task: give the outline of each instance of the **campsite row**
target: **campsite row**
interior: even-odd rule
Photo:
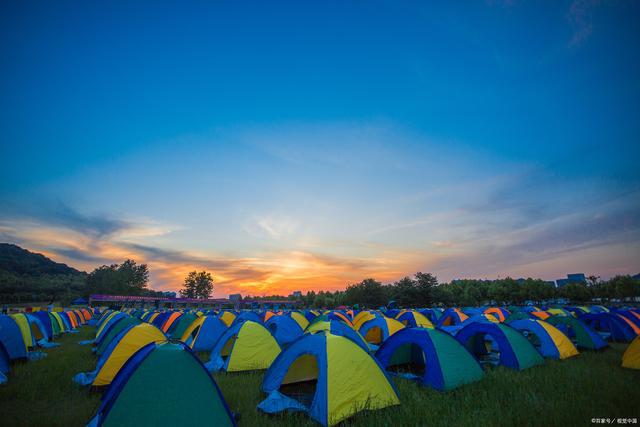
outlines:
[[[596,351],[607,347],[609,341],[632,342],[623,357],[623,366],[640,370],[640,309],[592,307],[500,307],[409,310],[338,310],[322,312],[310,310],[280,312],[270,311],[155,311],[136,309],[94,311],[87,309],[57,313],[39,312],[0,317],[0,370],[8,373],[9,361],[33,357],[39,346],[49,347],[57,334],[74,331],[77,326],[88,322],[96,325],[96,339],[81,344],[92,345],[98,360],[94,371],[75,375],[74,382],[104,390],[99,409],[89,425],[151,425],[177,423],[189,419],[191,423],[234,425],[235,419],[210,372],[235,372],[265,370],[262,386],[266,398],[257,406],[262,412],[303,411],[322,425],[334,425],[362,410],[373,410],[399,404],[401,400],[388,375],[399,375],[440,391],[447,391],[482,379],[485,370],[498,365],[519,371],[544,363],[544,358],[565,359],[576,356],[582,351]],[[171,386],[173,393],[151,386],[159,376]],[[209,361],[204,365],[195,353],[209,353]]]

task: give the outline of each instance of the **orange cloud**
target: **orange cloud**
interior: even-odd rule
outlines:
[[[415,269],[418,264],[416,255],[411,253],[385,253],[376,257],[361,258],[353,257],[339,257],[305,251],[276,251],[245,258],[222,257],[206,254],[170,250],[123,241],[116,237],[95,237],[69,229],[30,223],[17,223],[10,227],[3,227],[5,235],[14,235],[17,243],[23,245],[28,249],[40,252],[53,259],[83,270],[90,271],[102,264],[118,263],[130,258],[149,265],[151,288],[158,290],[179,290],[188,272],[195,270],[207,270],[214,275],[214,297],[225,297],[231,293],[241,293],[245,295],[266,295],[277,294],[286,295],[296,290],[309,291],[344,289],[348,284],[370,277],[383,281],[392,281]],[[136,230],[126,235],[147,235],[146,230]]]

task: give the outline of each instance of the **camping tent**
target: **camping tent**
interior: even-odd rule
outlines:
[[[579,317],[580,320],[588,324],[591,328],[597,332],[605,339],[609,339],[618,342],[631,342],[638,334],[639,328],[623,316],[613,313],[589,313]]]
[[[640,336],[634,339],[629,345],[623,355],[622,360],[622,367],[634,369],[640,369]]]
[[[205,366],[212,371],[218,371],[222,370],[227,372],[266,369],[282,350],[276,340],[262,324],[247,320],[233,325],[225,331],[215,344],[211,353],[210,360]]]
[[[566,316],[556,315],[548,318],[546,321],[560,330],[571,339],[578,348],[593,350],[599,350],[608,346],[607,342],[596,332],[591,329],[588,325],[572,316]]]
[[[27,343],[24,338],[20,328],[16,322],[12,317],[5,315],[0,315],[0,343],[2,344],[8,360],[23,359],[27,357]]]
[[[435,327],[431,321],[421,313],[417,311],[413,310],[401,310],[394,318],[404,325],[408,327],[418,327],[433,328]]]
[[[226,331],[227,327],[223,321],[214,315],[205,316],[200,317],[190,325],[188,329],[184,333],[181,339],[187,345],[194,351],[198,352],[203,351],[211,351],[215,344],[222,334]]]
[[[524,334],[530,342],[535,346],[545,358],[564,359],[578,355],[579,353],[575,346],[567,336],[553,325],[542,320],[526,319],[512,321],[509,325]]]
[[[343,336],[352,340],[366,351],[371,352],[371,347],[359,333],[342,321],[336,320],[326,320],[318,322],[315,321],[306,328],[305,333],[309,333],[313,334],[325,331],[334,335]]]
[[[223,311],[218,314],[219,317],[227,326],[228,327],[232,324],[235,319],[236,315],[232,312],[228,311]]]
[[[438,327],[447,326],[454,326],[459,325],[470,317],[457,308],[450,308],[445,310],[442,315],[439,319],[437,325]]]
[[[277,413],[285,410],[304,411],[312,418],[325,426],[332,426],[353,415],[364,408],[371,410],[379,409],[400,403],[397,393],[377,361],[359,346],[347,338],[326,333],[307,334],[293,343],[277,357],[264,376],[262,390],[268,394],[267,398],[257,406],[266,413]],[[300,393],[311,388],[310,393]]]
[[[450,390],[465,384],[480,380],[483,375],[483,370],[474,357],[455,338],[440,330],[423,328],[409,328],[399,331],[384,342],[375,355],[382,366],[388,370],[394,367],[413,368],[415,373],[408,375],[403,375],[440,391]]]
[[[285,315],[275,315],[270,317],[268,321],[265,323],[265,327],[269,330],[281,346],[285,346],[302,336],[303,330],[297,321],[290,317]]]
[[[79,374],[74,378],[76,382],[85,385],[89,383],[94,386],[100,386],[109,385],[116,375],[132,355],[141,348],[150,343],[163,341],[167,338],[159,329],[152,325],[145,323],[140,323],[136,325],[131,325],[120,333],[110,344],[99,360],[96,368],[93,372],[86,374]]]
[[[490,307],[484,310],[484,314],[492,315],[492,316],[496,317],[499,321],[500,322],[504,322],[509,315],[511,314],[507,309],[500,307]]]
[[[494,323],[472,322],[460,329],[456,335],[456,339],[461,343],[485,364],[498,364],[512,369],[521,370],[543,363],[544,359],[532,344],[521,334],[516,330],[504,324]]]
[[[88,425],[95,426],[124,426],[195,425],[230,426],[235,425],[234,419],[216,383],[194,354],[182,343],[161,342],[148,344],[135,353],[120,371],[103,397],[97,414]]]
[[[402,323],[394,319],[388,318],[384,316],[378,316],[361,324],[361,325],[358,331],[365,339],[369,343],[377,345],[383,342],[392,335],[405,327]]]

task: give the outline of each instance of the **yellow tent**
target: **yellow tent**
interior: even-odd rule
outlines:
[[[292,312],[291,314],[291,318],[296,321],[303,330],[305,330],[309,324],[309,322],[306,318],[305,316],[298,312]]]
[[[160,342],[166,340],[165,336],[159,329],[152,325],[145,323],[141,323],[131,328],[122,338],[114,348],[98,371],[92,385],[97,386],[109,385],[113,379],[125,363],[133,354],[146,345],[152,342]]]
[[[640,369],[640,336],[637,336],[629,345],[623,355],[622,360],[622,367],[634,369]]]

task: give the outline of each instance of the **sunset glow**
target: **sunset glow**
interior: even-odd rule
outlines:
[[[130,258],[150,266],[152,289],[178,290],[189,270],[208,270],[214,277],[214,296],[288,294],[295,290],[336,290],[369,277],[388,283],[419,271],[435,273],[442,282],[457,278],[533,277],[553,280],[575,271],[604,277],[640,272],[640,143],[638,26],[629,3],[590,2],[580,14],[566,3],[481,2],[471,5],[418,3],[401,9],[388,2],[365,8],[340,3],[320,8],[292,4],[276,15],[266,3],[250,10],[231,4],[149,14],[146,9],[121,3],[103,17],[88,4],[45,4],[36,11],[19,1],[11,6],[11,19],[1,16],[3,70],[0,124],[0,242],[14,243],[84,271]]]

